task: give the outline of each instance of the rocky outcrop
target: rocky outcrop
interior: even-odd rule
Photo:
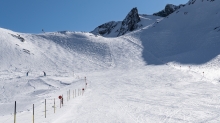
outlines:
[[[153,15],[162,17],[166,17],[171,14],[175,11],[180,8],[181,4],[180,6],[173,5],[171,4],[167,4],[165,7],[165,9],[159,12],[153,14]]]
[[[92,31],[90,32],[96,35],[108,36],[113,37],[124,35],[126,33],[130,31],[132,31],[140,27],[140,25],[138,25],[138,22],[140,22],[140,19],[137,8],[133,8],[128,14],[123,21],[117,21],[119,22],[111,21],[109,22],[101,25],[96,28]]]
[[[110,22],[103,24],[99,26],[94,30],[91,32],[97,35],[98,34],[103,35],[107,35],[111,33],[113,29],[117,26],[118,23],[114,21],[110,21]]]
[[[123,19],[122,23],[118,36],[124,35],[126,32],[131,31],[132,31],[138,28],[138,24],[136,23],[140,22],[140,19],[137,8],[133,8],[128,14],[124,20]]]

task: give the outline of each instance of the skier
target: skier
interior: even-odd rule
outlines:
[[[43,70],[44,74],[45,77],[46,75],[46,74]]]
[[[29,70],[26,74],[27,77],[29,72]]]

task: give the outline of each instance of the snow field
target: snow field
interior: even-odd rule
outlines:
[[[87,97],[77,109],[72,110],[70,115],[66,115],[58,122],[72,122],[76,123],[85,122],[93,123],[98,122],[106,123],[113,122],[134,122],[138,123],[149,122],[186,122],[215,122],[219,121],[218,113],[220,100],[219,101],[220,94],[218,90],[219,85],[215,85],[203,79],[201,75],[172,68],[168,66],[149,66],[141,69],[134,69],[126,71],[120,70],[116,70],[92,73],[88,76],[94,83],[92,84],[91,91],[87,96]]]
[[[217,28],[220,26],[219,15],[219,1],[215,0],[215,2],[197,0],[194,4],[187,5],[169,16],[163,19],[152,16],[142,16],[140,24],[144,24],[143,28],[124,35],[120,37],[108,38],[94,35],[90,33],[74,32],[63,31],[40,34],[23,34],[0,28],[0,123],[9,123],[13,122],[13,115],[14,101],[17,101],[17,123],[30,123],[32,120],[32,104],[35,104],[35,122],[40,123],[155,123],[186,123],[190,122],[197,123],[205,122],[210,123],[220,123],[220,108],[219,73],[220,62],[219,56],[220,52],[219,47],[219,32]],[[81,89],[85,86],[84,77],[86,76],[88,80],[88,87],[83,96],[79,96],[67,102],[66,94],[68,90],[71,90],[71,96],[73,90]],[[64,107],[59,108],[58,96],[64,94]],[[44,100],[47,99],[47,118],[44,118]],[[22,42],[15,37],[19,35],[24,38],[26,42]],[[56,112],[54,115],[53,102],[56,97]],[[45,78],[42,71],[46,71],[47,75]],[[29,70],[29,76],[25,75]]]
[[[64,107],[70,104],[67,103],[70,102],[73,98],[73,89],[74,91],[74,99],[77,100],[81,95],[82,97],[82,88],[85,88],[87,92],[87,86],[89,85],[85,86],[85,78],[80,76],[76,74],[69,76],[71,77],[63,76],[51,76],[49,75],[45,77],[41,76],[35,78],[37,79],[32,79],[36,77],[30,75],[27,77],[20,77],[23,78],[27,78],[26,82],[22,82],[26,84],[23,84],[19,82],[18,86],[17,90],[21,90],[22,87],[23,89],[23,93],[21,92],[16,93],[18,94],[13,94],[17,92],[8,89],[13,88],[15,87],[11,86],[8,88],[4,85],[7,89],[2,95],[9,95],[13,97],[4,97],[6,98],[5,102],[1,104],[1,114],[0,119],[1,123],[5,123],[14,121],[14,101],[17,101],[17,119],[16,117],[17,122],[31,122],[32,120],[32,104],[35,104],[35,122],[40,122],[45,122],[48,120],[50,121],[54,116],[52,115],[54,110],[53,105],[54,107],[54,97],[56,101],[56,112],[59,114],[60,106],[58,96],[63,94],[64,98]],[[44,121],[42,121],[42,117],[44,116],[44,102],[45,98],[47,101],[47,119]],[[70,91],[70,100],[67,101],[67,91]],[[62,113],[65,108],[64,109],[60,111]],[[23,80],[19,79],[19,81]],[[30,82],[35,82],[33,83]],[[30,88],[28,87],[31,86]]]

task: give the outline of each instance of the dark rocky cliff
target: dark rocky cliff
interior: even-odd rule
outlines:
[[[138,28],[139,27],[138,22],[140,22],[141,21],[138,13],[138,9],[137,8],[133,8],[127,15],[123,21],[117,21],[119,22],[111,21],[109,22],[101,25],[96,28],[92,31],[90,32],[96,35],[100,35],[104,36],[111,35],[114,37],[123,35],[128,32],[131,31],[132,31]]]
[[[178,9],[179,9],[179,6],[174,5],[170,4],[167,4],[165,7],[165,9],[156,13],[153,14],[153,15],[162,17],[166,17],[171,14]]]

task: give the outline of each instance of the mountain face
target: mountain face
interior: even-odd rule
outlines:
[[[131,31],[132,31],[138,28],[138,22],[140,22],[140,17],[139,17],[137,8],[133,8],[128,14],[124,20],[122,22],[120,30],[118,36],[124,35],[126,32]]]
[[[113,29],[117,26],[117,22],[113,21],[106,23],[99,26],[98,27],[98,32],[100,35],[109,34],[111,33],[112,29]]]
[[[145,55],[145,51],[146,53],[150,52],[156,57],[163,60],[165,63],[174,61],[179,63],[188,64],[203,64],[208,62],[214,60],[220,56],[220,48],[219,50],[220,42],[219,36],[220,18],[220,7],[219,9],[220,1],[218,0],[190,0],[185,6],[180,8],[173,13],[169,15],[169,18],[165,18],[161,21],[159,23],[155,23],[151,28],[149,28],[141,33],[140,40],[143,41],[143,46],[145,47],[143,52],[143,56],[145,59],[145,61],[150,61],[149,57]]]
[[[175,11],[181,7],[179,6],[174,5],[170,4],[167,4],[165,7],[165,9],[159,12],[152,14],[156,16],[166,17],[171,14]]]
[[[187,5],[191,5],[195,3],[197,1],[195,0],[188,0],[190,1],[186,4],[181,4],[177,6],[172,4],[167,4],[164,9],[165,10],[162,10],[158,12],[153,14],[153,15],[162,17],[166,17],[173,13],[174,12],[182,7],[186,6]],[[214,0],[206,0],[211,2],[216,1]],[[201,0],[201,2],[205,1],[205,0]]]
[[[107,37],[114,37],[123,35],[128,32],[130,32],[142,26],[142,25],[137,24],[141,21],[141,20],[138,13],[138,9],[137,8],[133,8],[128,14],[123,21],[117,21],[119,22],[111,21],[109,22],[101,25],[96,28],[92,31],[90,32],[96,35],[101,35]]]

